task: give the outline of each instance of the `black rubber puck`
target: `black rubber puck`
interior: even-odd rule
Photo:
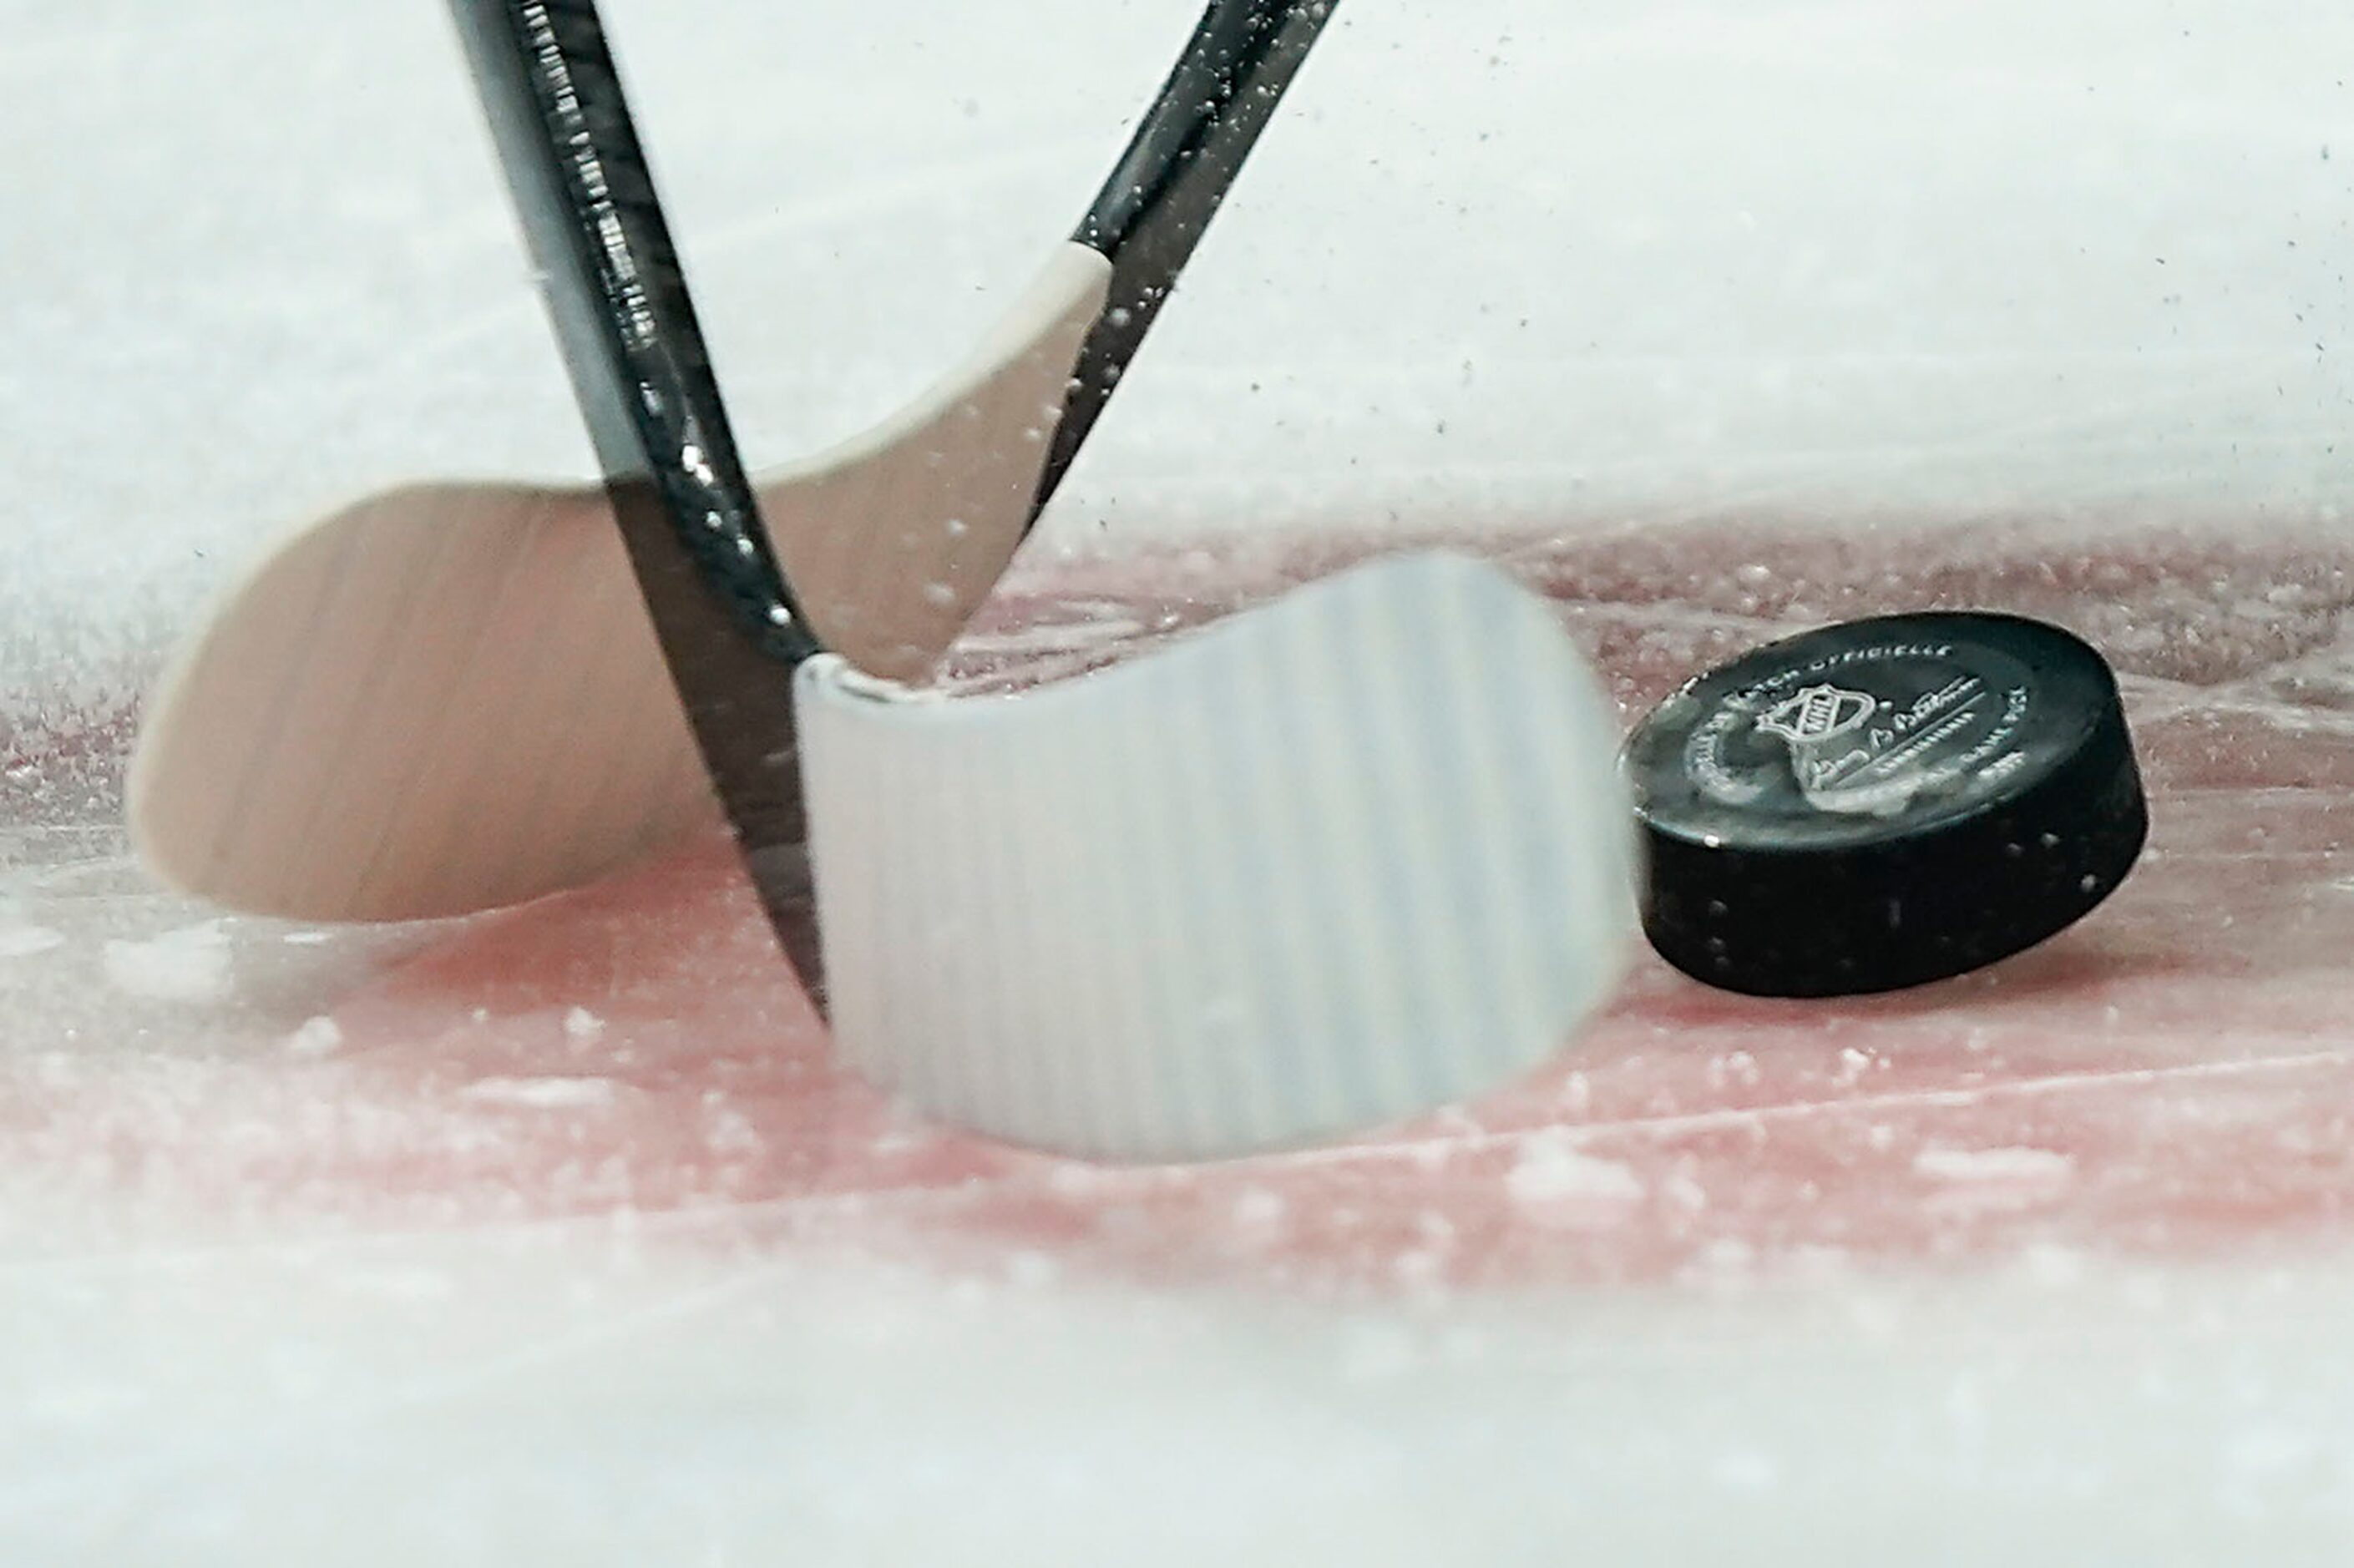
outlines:
[[[1999,614],[1927,612],[1831,626],[1762,648],[1690,682],[1646,717],[1628,744],[1627,765],[1649,854],[1643,923],[1656,950],[1683,972],[1717,987],[1764,996],[1827,996],[1893,990],[1961,974],[2033,946],[2081,918],[2125,880],[2147,837],[2147,806],[2113,673],[2095,650],[2057,627]]]

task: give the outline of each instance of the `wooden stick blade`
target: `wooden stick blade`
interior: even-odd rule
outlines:
[[[172,885],[234,909],[315,921],[379,921],[471,914],[585,884],[716,818],[716,810],[603,493],[487,484],[403,488],[350,508],[296,534],[254,566],[186,645],[150,704],[133,768],[128,809],[135,844],[152,871]],[[768,479],[759,489],[763,517],[821,635],[861,667],[907,679],[928,670],[995,583],[1021,541],[1069,369],[1103,301],[1109,264],[1085,246],[1062,244],[980,350],[937,386],[864,435]]]

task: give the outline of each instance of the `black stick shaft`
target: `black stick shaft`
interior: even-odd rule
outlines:
[[[1169,79],[1073,237],[1113,261],[1113,278],[1107,309],[1085,344],[1042,478],[1032,517],[1048,503],[1087,436],[1339,0],[1213,0]]]
[[[593,0],[451,0],[451,5],[553,317],[573,383],[642,590],[703,756],[790,958],[817,991],[804,883],[795,858],[806,841],[789,671],[820,648],[801,620],[771,552],[717,387],[679,261]]]

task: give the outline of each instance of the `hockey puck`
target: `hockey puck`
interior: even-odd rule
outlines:
[[[1643,919],[1650,942],[1670,963],[1704,983],[1755,995],[1827,996],[1888,991],[1962,974],[2027,948],[2077,921],[2123,883],[2147,838],[2147,806],[2114,674],[2094,649],[2061,629],[2009,615],[1925,612],[1839,624],[1763,647],[1691,681],[1644,718],[1627,745],[1626,763],[1649,856]]]

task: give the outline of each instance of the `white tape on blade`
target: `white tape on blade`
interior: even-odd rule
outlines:
[[[1616,765],[1617,725],[1596,680],[1543,602],[1493,568],[1447,556],[1413,556],[1361,567],[1144,660],[1014,697],[913,701],[821,658],[797,680],[821,927],[836,1041],[856,1068],[945,1120],[1025,1144],[1119,1159],[1204,1158],[1297,1145],[1401,1118],[1485,1091],[1559,1049],[1616,986],[1633,932],[1631,815]]]

